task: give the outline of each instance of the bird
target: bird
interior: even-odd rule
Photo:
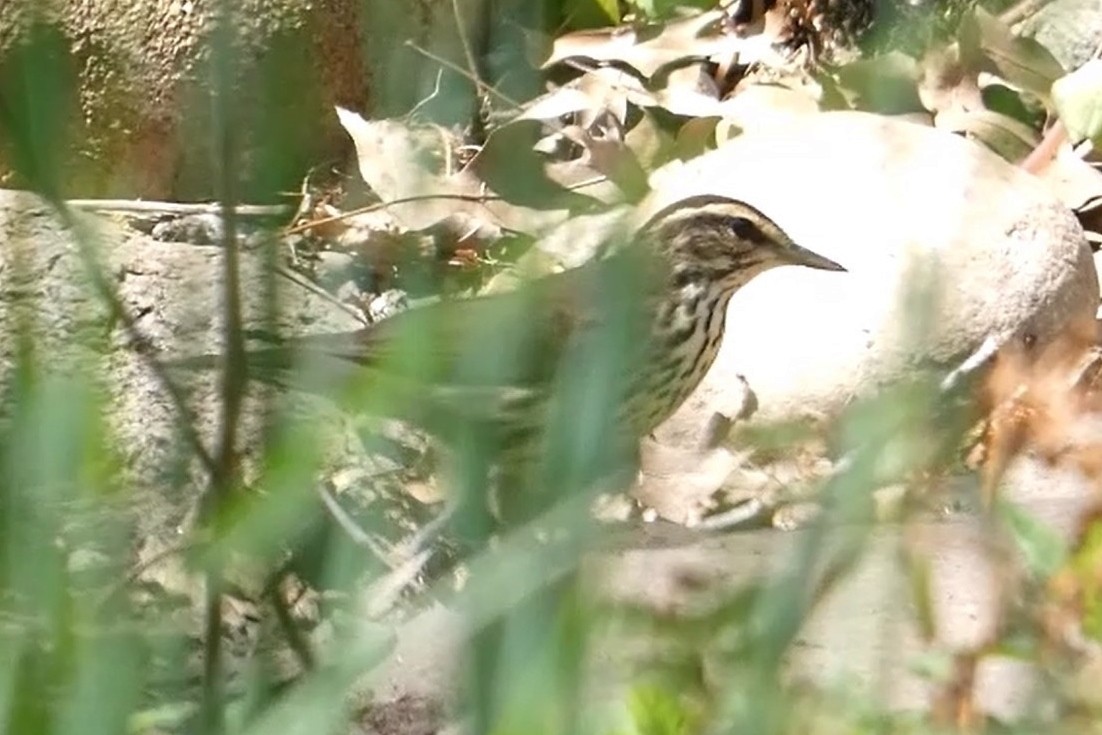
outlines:
[[[701,381],[716,358],[723,339],[728,304],[734,293],[764,271],[787,264],[843,272],[840,264],[797,244],[779,225],[754,206],[734,198],[708,194],[685,197],[657,211],[626,241],[611,240],[591,261],[569,270],[535,279],[513,291],[438,302],[408,309],[359,330],[297,337],[246,354],[250,377],[295,388],[295,368],[305,366],[313,386],[331,386],[364,380],[376,411],[390,412],[453,444],[469,439],[472,429],[494,433],[502,449],[500,464],[527,467],[540,453],[552,396],[569,366],[576,370],[579,357],[597,353],[602,344],[616,343],[617,373],[608,380],[618,394],[612,399],[610,427],[636,445],[676,410]]]

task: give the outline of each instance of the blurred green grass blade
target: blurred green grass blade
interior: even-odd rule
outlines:
[[[636,735],[686,735],[695,731],[699,723],[695,723],[692,715],[687,709],[683,700],[678,697],[669,689],[642,685],[633,689],[629,698],[629,708]]]
[[[127,731],[132,722],[131,715],[140,702],[146,672],[143,664],[142,648],[137,629],[123,629],[95,631],[81,640],[77,647],[75,658],[76,662],[72,685],[66,696],[57,732],[62,735],[111,735]]]
[[[179,728],[196,714],[198,706],[192,702],[167,702],[157,706],[137,711],[129,718],[126,731],[130,735],[144,735],[152,731],[163,730],[174,730]]]
[[[43,22],[33,22],[25,33],[0,58],[0,143],[10,163],[32,188],[51,200],[59,200],[62,195],[61,183],[62,165],[69,151],[69,137],[77,120],[78,107],[74,96],[75,76],[67,40],[59,27]]]
[[[1068,551],[1066,542],[1057,532],[1012,502],[1002,500],[997,508],[1006,523],[1030,573],[1038,578],[1047,578],[1059,570],[1067,558]]]

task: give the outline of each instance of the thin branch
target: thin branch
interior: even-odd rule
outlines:
[[[459,8],[459,0],[451,0],[451,4],[457,32],[468,68],[468,76],[474,83],[480,97],[484,97],[493,90],[482,80],[474,54],[464,26],[462,15]]]
[[[281,592],[281,581],[285,578],[285,574],[281,574],[274,585],[270,585],[266,591],[275,612],[277,621],[289,645],[305,671],[313,671],[316,667],[316,658],[308,640],[294,620],[289,607]]]
[[[240,270],[236,238],[237,170],[237,128],[233,119],[234,47],[234,20],[230,0],[223,0],[217,5],[212,48],[213,80],[212,108],[216,123],[217,185],[223,223],[223,319],[225,357],[221,383],[220,429],[213,473],[207,490],[200,502],[199,522],[202,528],[210,529],[216,525],[234,487],[237,474],[237,435],[247,377],[240,289]],[[225,730],[224,693],[221,644],[222,624],[221,602],[225,585],[224,570],[218,554],[211,554],[206,564],[204,659],[202,697],[203,724],[206,730],[217,735]]]
[[[999,19],[1009,26],[1015,25],[1051,2],[1053,0],[1022,0],[1000,14]]]
[[[368,619],[379,620],[395,608],[403,593],[416,579],[432,556],[432,550],[425,549],[416,553],[392,571],[375,580],[365,592],[366,602],[364,606]]]
[[[275,269],[277,274],[287,279],[298,286],[307,290],[344,311],[361,323],[366,323],[363,314],[334,296],[329,292],[295,271],[283,266],[279,266]]]
[[[322,484],[318,484],[316,488],[318,494],[330,516],[354,543],[368,550],[388,568],[392,570],[399,566],[400,561],[395,559],[393,551],[377,541],[359,526],[344,509],[332,494],[329,489]]]
[[[224,212],[224,207],[218,203],[196,203],[115,199],[74,199],[65,201],[68,206],[81,211],[104,212],[124,212],[177,215],[208,214],[216,214]],[[254,217],[285,216],[293,213],[293,208],[288,205],[238,205],[233,208],[236,217]]]
[[[171,545],[131,567],[124,577],[110,586],[94,604],[94,608],[98,611],[122,592],[130,585],[137,581],[143,573],[174,556],[182,554],[195,548],[198,543],[193,539],[187,539]]]
[[[442,74],[443,70],[438,68],[433,91],[410,109],[406,116],[411,119],[415,117],[422,107],[426,105],[432,100],[438,96],[441,88]]]
[[[479,194],[440,193],[400,197],[389,201],[376,203],[327,217],[298,224],[284,230],[284,235],[294,235],[321,226],[344,220],[358,215],[364,214],[394,206],[413,202],[439,200],[450,200],[483,203],[494,201],[504,201],[502,196],[494,194]],[[570,191],[578,190],[601,183],[607,180],[606,176],[601,175],[564,187]]]
[[[433,61],[465,77],[477,85],[482,84],[479,79],[475,77],[469,72],[458,65],[423,48],[410,40],[406,40],[405,45],[413,49]],[[484,89],[492,95],[515,109],[520,108],[521,104],[507,95],[488,85],[484,85]]]
[[[1068,141],[1067,131],[1062,121],[1057,120],[1045,133],[1041,141],[1018,166],[1024,170],[1034,174],[1040,174],[1050,165],[1057,155],[1063,143]]]

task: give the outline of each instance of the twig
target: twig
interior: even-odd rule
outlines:
[[[318,484],[317,491],[330,515],[352,540],[356,544],[366,548],[390,570],[372,583],[366,593],[366,609],[370,619],[379,619],[392,609],[400,594],[420,572],[434,553],[427,547],[455,513],[458,503],[451,503],[436,517],[406,539],[388,548],[381,544],[359,526],[349,515],[326,487]]]
[[[284,230],[284,235],[291,235],[300,233],[310,229],[393,206],[414,202],[438,200],[450,200],[480,203],[504,200],[500,195],[492,194],[437,193],[433,194],[415,195],[397,198],[389,201],[376,203],[327,217],[298,224]],[[601,175],[564,187],[569,190],[577,190],[605,182],[608,177]]]
[[[1053,0],[1022,0],[999,15],[999,19],[1004,23],[1011,26],[1016,24],[1046,5]]]
[[[433,91],[423,99],[413,106],[405,116],[409,118],[414,118],[421,108],[438,96],[441,88],[442,74],[443,70],[438,68]]]
[[[213,471],[207,490],[200,502],[199,520],[202,528],[211,528],[217,523],[233,489],[237,473],[237,433],[247,378],[241,303],[239,262],[236,237],[237,171],[237,152],[236,128],[232,119],[231,80],[235,78],[234,61],[234,25],[230,0],[222,0],[216,5],[212,44],[213,80],[212,104],[217,136],[215,143],[218,164],[217,185],[223,223],[223,310],[225,356],[221,386],[220,430]],[[206,562],[205,619],[202,700],[202,723],[206,731],[217,735],[225,730],[224,694],[221,645],[222,621],[221,603],[225,585],[224,570],[218,554],[211,554]]]
[[[388,548],[381,544],[359,526],[344,509],[332,494],[329,489],[322,484],[318,484],[316,488],[317,492],[329,514],[354,543],[367,549],[386,566],[392,570],[399,566],[400,562],[396,559],[392,549]]]
[[[366,592],[366,599],[365,610],[369,619],[376,620],[380,619],[393,609],[401,594],[420,573],[432,555],[431,550],[424,549],[418,552],[389,573],[384,575],[373,582]]]
[[[313,671],[316,667],[316,662],[313,650],[299,627],[295,622],[288,606],[282,595],[280,582],[285,578],[286,574],[281,574],[273,585],[269,585],[266,591],[275,612],[277,621],[289,645],[305,671]]]
[[[410,558],[422,551],[431,541],[435,539],[458,510],[458,502],[452,500],[437,516],[407,538],[394,546],[395,553],[401,558]]]
[[[225,210],[219,203],[194,203],[114,199],[74,199],[65,201],[69,207],[82,211],[105,212],[124,212],[185,215],[196,214],[219,214]],[[255,217],[284,216],[292,213],[292,208],[288,205],[237,205],[232,210],[237,217]]]
[[[451,0],[451,4],[457,32],[468,68],[469,76],[473,81],[480,97],[486,96],[491,90],[489,86],[482,79],[478,71],[478,66],[465,29],[462,16],[459,7],[459,0]]]
[[[1067,130],[1061,121],[1057,120],[1045,133],[1041,141],[1019,165],[1024,170],[1038,175],[1046,169],[1057,155],[1062,144],[1068,140]]]
[[[146,571],[172,557],[186,552],[196,547],[198,543],[193,539],[187,539],[169,546],[130,568],[123,579],[117,581],[103,593],[94,606],[97,610],[101,610],[104,606],[139,578]]]
[[[767,510],[766,504],[758,498],[751,498],[746,501],[724,511],[706,516],[691,527],[695,530],[706,532],[730,531],[736,528],[740,528],[752,522],[760,522]]]
[[[423,48],[410,40],[406,40],[404,44],[439,64],[463,76],[477,85],[481,84],[480,80],[475,77],[469,72],[458,65]],[[521,104],[507,95],[488,85],[484,85],[486,91],[513,108],[520,108]]]
[[[981,344],[979,348],[943,378],[939,385],[939,391],[943,394],[947,393],[953,389],[963,380],[988,364],[1002,347],[1006,345],[1007,339],[997,339],[989,335]]]
[[[276,266],[276,273],[297,285],[307,290],[343,310],[358,321],[366,324],[363,314],[334,296],[327,291],[295,271],[284,266]]]

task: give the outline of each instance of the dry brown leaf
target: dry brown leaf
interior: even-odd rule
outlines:
[[[622,131],[618,125],[609,125],[597,134],[581,131],[581,142],[589,153],[588,162],[592,167],[613,182],[623,192],[625,201],[634,202],[641,200],[648,190],[646,173],[631,149],[624,142]]]
[[[737,126],[738,131],[770,128],[791,118],[815,113],[819,111],[818,103],[810,90],[804,89],[799,90],[775,84],[753,84],[736,90],[736,94],[722,103],[722,113],[723,119],[717,129],[717,143],[721,144],[732,135],[731,125]]]
[[[570,190],[549,177],[545,168],[546,160],[534,149],[541,136],[542,126],[539,120],[517,119],[503,125],[493,131],[482,148],[459,174],[482,182],[500,197],[511,203],[539,210],[579,209],[591,206],[596,202],[584,194]]]
[[[918,93],[924,107],[934,114],[950,110],[967,112],[984,108],[982,93],[978,84],[976,72],[965,68],[960,59],[958,45],[953,45],[931,51],[920,61],[920,73],[918,85]]]
[[[1102,480],[1102,434],[1099,421],[1102,416],[1102,351],[1094,329],[1072,329],[1036,354],[1028,348],[1016,346],[1002,350],[985,381],[982,397],[988,412],[984,434],[971,459],[981,466],[985,502],[991,502],[1004,472],[1014,458],[1028,449],[1047,461],[1072,465],[1094,480]]]
[[[486,148],[461,171],[448,175],[437,173],[428,165],[433,153],[418,132],[401,123],[387,120],[369,121],[356,113],[337,107],[337,113],[341,123],[353,140],[360,172],[365,181],[384,202],[396,202],[385,208],[406,230],[425,231],[460,214],[491,228],[506,228],[532,234],[567,217],[566,203],[536,197],[542,191],[552,192],[555,197],[565,193],[574,201],[585,198],[568,191],[545,174],[545,181],[521,190],[521,196],[533,199],[539,210],[504,201],[474,172],[486,173],[511,185],[507,175],[496,163],[541,161],[529,141],[525,141],[527,148],[509,149],[509,137],[519,131],[503,132],[487,153]],[[542,168],[519,166],[529,183],[543,172]],[[536,121],[523,121],[517,124],[539,125]],[[433,132],[438,142],[440,134]],[[519,132],[526,133],[531,127]]]
[[[673,135],[662,127],[650,112],[644,111],[638,123],[625,134],[625,143],[634,153],[636,157],[647,170],[653,170],[670,160],[674,139]]]
[[[666,76],[664,87],[655,94],[657,105],[676,115],[690,118],[718,116],[721,111],[718,86],[701,64],[694,64],[680,69]]]
[[[1065,74],[1061,65],[1044,46],[1034,39],[1015,35],[1006,23],[979,7],[975,7],[962,20],[957,33],[961,59],[966,67],[978,71],[986,71],[1001,77],[1013,87],[1031,92],[1047,102],[1053,82]]]
[[[593,97],[572,83],[558,88],[538,97],[524,108],[517,119],[545,120],[552,120],[593,108],[595,104]]]
[[[404,124],[389,120],[367,120],[355,112],[336,107],[339,121],[351,137],[356,151],[359,170],[366,184],[385,202],[421,197],[418,201],[392,205],[386,209],[407,229],[418,231],[429,228],[470,203],[461,201],[459,197],[478,197],[486,193],[482,183],[470,173],[462,172],[448,176],[442,176],[432,171],[428,163],[429,155],[422,139]]]
[[[415,195],[422,192],[430,175],[429,154],[423,137],[405,124],[389,120],[368,120],[356,113],[337,106],[336,110],[340,124],[352,138],[357,154],[357,161],[360,173],[365,183],[383,200],[391,200]]]
[[[570,58],[582,58],[600,62],[620,62],[637,70],[645,77],[652,77],[664,67],[690,57],[698,57],[727,59],[734,54],[744,57],[748,54],[761,55],[763,46],[769,46],[768,39],[763,40],[757,36],[741,37],[728,28],[727,15],[724,11],[716,10],[662,24],[642,26],[622,26],[611,29],[587,30],[566,34],[555,40],[549,58],[541,65],[545,68]]]
[[[578,81],[579,89],[586,93],[594,101],[589,118],[583,116],[579,122],[584,125],[588,125],[600,110],[607,110],[613,113],[621,123],[626,122],[629,103],[638,107],[647,107],[658,103],[652,93],[647,90],[638,78],[614,67],[602,67],[583,75]]]
[[[968,111],[950,109],[935,115],[934,122],[936,127],[963,134],[976,139],[996,152],[1005,159],[1011,161],[1020,161],[1035,149],[1041,138],[1034,129],[1007,115],[986,109],[979,109]]]

